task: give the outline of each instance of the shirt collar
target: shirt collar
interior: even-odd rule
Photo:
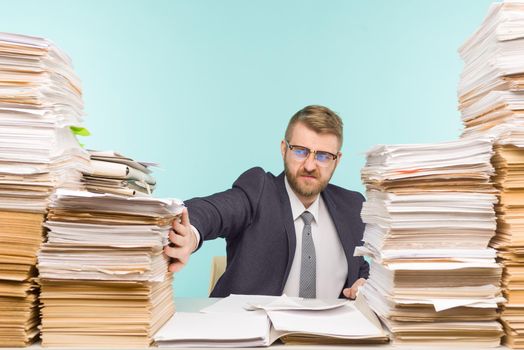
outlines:
[[[293,218],[293,221],[296,221],[302,214],[306,210],[310,212],[313,216],[316,223],[319,224],[318,219],[319,207],[319,203],[321,199],[321,195],[318,195],[314,202],[310,206],[310,207],[306,209],[300,200],[292,189],[288,181],[287,176],[284,176],[285,180],[285,185],[290,201]]]

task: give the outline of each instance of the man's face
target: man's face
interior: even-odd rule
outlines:
[[[328,184],[340,159],[339,146],[338,138],[332,134],[320,134],[310,129],[301,123],[297,123],[294,127],[288,143],[292,145],[307,147],[312,151],[322,151],[326,151],[339,156],[336,160],[332,160],[326,163],[320,165],[312,152],[305,160],[295,156],[293,152],[287,146],[284,139],[281,144],[281,150],[284,161],[284,165],[286,176],[290,185],[296,194],[304,199],[313,198],[321,192]]]

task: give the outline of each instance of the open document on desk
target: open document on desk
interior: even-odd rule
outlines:
[[[385,343],[389,340],[378,319],[368,307],[363,299],[359,298],[355,301],[339,300],[324,301],[323,300],[268,296],[232,295],[196,313],[177,312],[154,337],[158,347],[251,347],[268,346],[280,338],[284,343],[303,344],[328,344]]]

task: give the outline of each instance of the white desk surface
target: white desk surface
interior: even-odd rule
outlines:
[[[361,350],[379,349],[386,350],[423,350],[427,349],[434,350],[453,350],[449,347],[437,347],[396,345],[396,346],[391,344],[375,345],[326,345],[322,346],[316,345],[286,345],[278,342],[269,347],[273,350],[326,350],[336,350],[340,349]],[[216,302],[219,299],[213,298],[175,298],[175,307],[176,311],[189,312],[195,312]],[[42,348],[38,342],[27,348],[32,350],[37,349],[80,349],[78,348]],[[209,350],[210,348],[174,348],[161,348],[164,349],[191,350]],[[460,347],[460,349],[464,349],[479,350],[479,348],[469,347]],[[501,346],[493,349],[501,350],[508,350],[509,348]],[[0,350],[8,349],[19,350],[24,348],[0,348]],[[261,348],[231,348],[234,349],[247,349],[252,350]],[[228,349],[226,348],[213,348],[216,349]],[[492,349],[494,348],[484,348],[487,349]],[[84,347],[85,349],[89,347]]]

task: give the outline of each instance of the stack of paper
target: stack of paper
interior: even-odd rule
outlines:
[[[443,247],[485,248],[494,233],[496,223],[493,205],[497,200],[490,178],[494,171],[490,161],[493,147],[488,139],[463,139],[455,141],[429,145],[417,145],[377,146],[368,151],[366,164],[362,171],[362,179],[367,188],[367,202],[363,205],[362,216],[367,224],[363,239],[376,249],[430,248]]]
[[[0,33],[0,140],[0,207],[15,210],[43,212],[47,205],[47,198],[55,186],[76,189],[81,188],[82,172],[89,171],[89,154],[81,148],[70,127],[80,127],[82,123],[83,106],[80,83],[73,71],[69,58],[50,42],[44,39],[4,33]]]
[[[485,135],[504,140],[512,133],[514,138],[516,130],[521,135],[519,142],[523,140],[522,135],[524,127],[524,92],[504,91],[490,91],[489,93],[470,105],[461,109],[462,120],[465,127],[463,132],[463,136],[476,135]]]
[[[55,187],[81,188],[82,171],[87,171],[89,162],[88,154],[79,145],[70,126],[80,127],[82,122],[82,99],[80,83],[73,71],[69,58],[52,43],[44,39],[4,33],[0,33],[0,244],[0,346],[22,346],[28,344],[37,335],[37,288],[33,281],[36,274],[35,264],[37,252],[43,239],[42,225],[49,196]]]
[[[38,289],[34,279],[37,273],[35,268],[37,252],[43,239],[43,225],[44,215],[37,213],[0,211],[0,230],[1,234],[0,245],[0,346],[24,346],[30,343],[38,333],[37,327],[39,322],[38,317]]]
[[[231,295],[204,309],[199,313],[185,313],[177,312],[173,317],[155,336],[156,343],[161,347],[246,347],[269,346],[279,338],[287,343],[299,344],[346,344],[365,343],[374,344],[387,342],[388,338],[376,317],[361,297],[356,302],[344,300],[306,300],[299,298],[244,295]]]
[[[516,1],[512,0],[493,4],[490,8],[487,17],[474,35],[464,43],[459,52],[465,64],[458,87],[459,107],[462,113],[462,119],[465,126],[464,135],[489,132],[497,136],[504,130],[500,125],[509,124],[523,125],[524,119],[524,1]]]
[[[362,171],[362,178],[367,188],[367,199],[362,210],[362,218],[366,225],[364,236],[365,245],[356,249],[356,255],[366,255],[372,258],[370,277],[361,290],[371,306],[392,333],[393,340],[398,343],[418,343],[426,345],[460,344],[497,346],[500,342],[503,327],[496,321],[498,304],[504,301],[500,289],[501,266],[495,262],[496,252],[486,246],[495,233],[496,221],[493,205],[498,200],[490,178],[494,171],[491,164],[492,148],[490,140],[477,138],[436,144],[379,146],[372,148],[367,155],[367,162]]]
[[[496,170],[494,180],[496,187],[500,190],[499,201],[496,207],[497,217],[497,233],[490,245],[498,249],[499,260],[504,266],[502,284],[507,303],[502,309],[501,318],[506,334],[505,343],[516,348],[524,348],[524,277],[524,182],[524,1],[520,0],[492,4],[485,20],[475,34],[461,47],[460,52],[465,64],[459,87],[460,108],[465,128],[463,135],[487,135],[492,138],[496,152],[492,160]]]
[[[496,185],[500,191],[499,202],[496,207],[498,220],[497,233],[490,245],[497,248],[500,260],[504,265],[502,284],[507,302],[503,308],[501,316],[507,335],[505,339],[507,344],[515,348],[524,348],[524,342],[524,291],[524,149],[515,146],[498,144],[495,148],[496,152],[492,160],[497,172],[494,178]]]
[[[177,200],[163,200],[150,197],[125,197],[107,194],[62,190],[58,190],[53,198],[45,225],[49,230],[47,240],[38,256],[41,290],[42,346],[73,347],[149,347],[153,335],[172,315],[174,311],[172,296],[172,277],[168,271],[168,259],[163,253],[171,223],[182,212],[183,204]]]
[[[460,56],[465,61],[465,66],[460,78],[458,90],[461,108],[468,106],[475,102],[493,90],[505,90],[520,91],[524,90],[524,51],[522,44],[524,37],[524,2],[512,0],[492,4],[484,21],[480,27],[459,49]]]
[[[91,172],[84,175],[87,190],[97,193],[110,193],[128,196],[151,195],[156,186],[156,181],[151,175],[151,167],[157,164],[144,162],[139,162],[112,151],[89,151],[91,159]]]

